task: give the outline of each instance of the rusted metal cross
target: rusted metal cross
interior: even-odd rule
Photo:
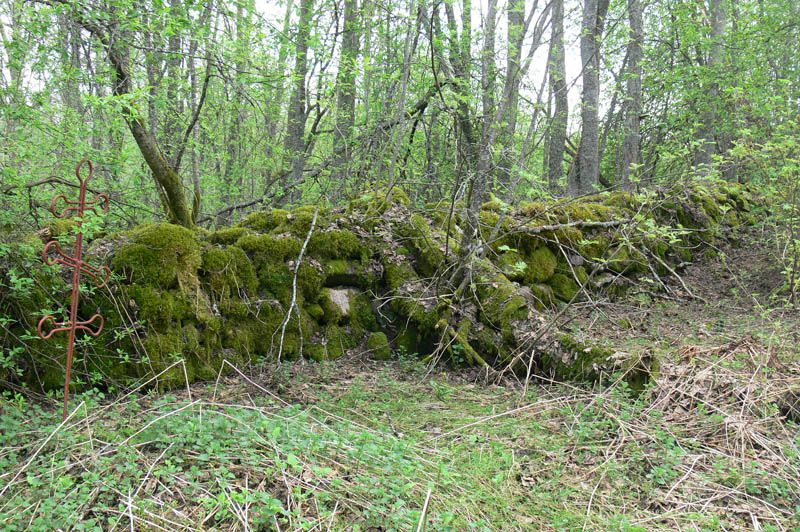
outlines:
[[[99,194],[91,201],[86,200],[88,182],[93,178],[93,165],[87,158],[78,163],[75,172],[80,185],[79,197],[77,201],[72,201],[62,194],[55,196],[50,204],[50,211],[57,219],[75,217],[77,231],[73,256],[64,252],[56,240],[48,241],[43,250],[43,261],[49,265],[61,265],[72,269],[72,284],[69,321],[59,323],[53,315],[42,316],[37,328],[39,336],[45,340],[60,332],[68,332],[67,354],[64,396],[63,419],[66,419],[72,366],[76,333],[81,330],[95,337],[99,336],[104,326],[104,318],[97,313],[84,322],[78,319],[81,275],[85,274],[92,279],[98,288],[105,287],[110,277],[110,269],[106,266],[96,268],[83,261],[83,238],[82,227],[84,214],[88,212],[107,213],[109,209],[109,198],[107,194]],[[81,175],[83,167],[88,165],[88,174],[84,179]],[[65,204],[64,210],[59,210],[61,201]],[[45,326],[50,323],[50,329],[46,331]]]

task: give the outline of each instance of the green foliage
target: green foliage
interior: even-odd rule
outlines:
[[[609,250],[607,262],[608,267],[613,271],[621,274],[626,273],[645,273],[649,271],[648,261],[644,253],[631,244],[624,242]]]
[[[529,266],[522,255],[515,250],[507,249],[497,257],[497,263],[504,275],[513,281],[522,281],[525,279],[527,270]]]
[[[749,169],[758,175],[763,182],[760,188],[764,190],[767,202],[771,206],[768,224],[774,228],[778,247],[784,251],[776,255],[775,259],[781,264],[786,283],[783,290],[789,303],[796,306],[800,292],[800,146],[797,140],[800,123],[795,119],[782,122],[770,139],[760,142],[750,136],[737,144],[733,151],[738,159],[745,161]],[[737,219],[746,218],[752,206],[745,195],[734,187],[726,187],[723,191],[729,202],[738,208]],[[735,211],[731,210],[725,214],[730,218]]]

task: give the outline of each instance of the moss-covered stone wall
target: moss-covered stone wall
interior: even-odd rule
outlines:
[[[273,358],[331,360],[359,347],[382,359],[394,352],[443,355],[460,364],[519,365],[519,353],[539,342],[538,369],[559,378],[597,379],[608,361],[610,371],[626,363],[609,362],[611,355],[588,348],[563,334],[537,335],[548,311],[575,299],[622,290],[639,276],[666,277],[695,256],[709,241],[734,235],[738,227],[753,221],[750,191],[730,184],[637,196],[625,192],[605,193],[571,202],[526,204],[513,208],[494,199],[481,210],[483,248],[469,260],[466,282],[453,286],[451,275],[460,257],[461,208],[435,204],[414,210],[401,190],[394,190],[390,201],[382,194],[367,194],[340,210],[321,209],[299,265],[297,260],[313,222],[316,208],[305,206],[290,211],[278,209],[253,213],[234,227],[194,231],[168,224],[148,224],[91,243],[88,260],[109,263],[116,278],[107,290],[89,291],[80,304],[84,316],[99,310],[106,318],[106,331],[97,339],[81,342],[75,370],[83,385],[105,384],[158,376],[159,387],[215,377],[226,359],[235,366]],[[36,259],[43,241],[6,231],[0,253],[0,308],[3,318],[4,379],[43,389],[59,388],[63,382],[64,339],[45,342],[34,338],[35,324],[44,311],[65,310],[67,293],[66,277]],[[70,229],[51,236],[70,242]]]

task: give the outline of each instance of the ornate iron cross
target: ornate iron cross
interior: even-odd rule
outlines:
[[[85,274],[92,279],[98,288],[104,287],[110,278],[110,269],[106,266],[96,268],[83,261],[83,242],[82,223],[86,212],[107,213],[109,209],[109,198],[107,194],[98,194],[92,201],[87,201],[87,186],[93,175],[93,166],[91,160],[85,159],[80,161],[76,167],[75,173],[80,184],[78,201],[69,200],[63,193],[54,197],[50,206],[51,213],[57,218],[62,219],[75,216],[77,231],[73,255],[64,252],[57,241],[51,240],[44,247],[42,257],[47,265],[61,265],[72,270],[72,283],[69,321],[59,323],[53,315],[42,316],[37,328],[39,336],[45,340],[60,332],[68,332],[66,370],[64,396],[63,419],[66,419],[72,366],[76,333],[81,330],[97,338],[104,327],[104,318],[97,313],[84,322],[78,319],[81,275]],[[82,170],[86,164],[89,173],[85,178],[81,178]],[[50,328],[46,332],[45,327],[49,322]],[[63,202],[64,206],[61,211],[59,204]]]

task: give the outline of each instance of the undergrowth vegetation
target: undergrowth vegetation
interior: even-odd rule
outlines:
[[[664,400],[657,385],[634,401],[623,385],[601,392],[552,384],[527,390],[474,385],[457,376],[428,372],[413,358],[386,366],[326,363],[303,368],[286,366],[259,384],[239,377],[171,394],[110,397],[88,392],[77,398],[69,419],[63,425],[54,410],[9,397],[2,400],[0,522],[6,530],[109,529],[220,530],[414,530],[422,521],[432,530],[643,530],[684,528],[689,523],[706,531],[759,525],[762,530],[784,530],[798,524],[798,427],[762,420],[758,430],[766,439],[750,441],[725,432],[732,428],[714,397],[707,396],[696,417],[681,416],[677,405]],[[758,449],[767,443],[770,457]]]
[[[0,531],[101,530],[323,531],[654,530],[800,532],[800,0],[242,0],[235,2],[160,0],[0,0]]]

